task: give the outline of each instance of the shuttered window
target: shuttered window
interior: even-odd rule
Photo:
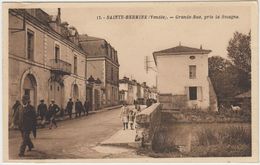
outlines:
[[[190,65],[189,68],[189,78],[191,79],[195,79],[196,77],[196,65]]]
[[[34,32],[28,29],[27,32],[27,59],[30,60],[34,60]]]

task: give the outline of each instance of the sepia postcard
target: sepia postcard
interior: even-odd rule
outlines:
[[[259,154],[258,60],[258,1],[195,2],[85,2],[71,3],[67,2],[51,3],[3,3],[3,97],[3,141],[4,162],[176,162],[211,162],[215,163],[240,162],[259,162]]]

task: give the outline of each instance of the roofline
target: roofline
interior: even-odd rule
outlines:
[[[14,15],[20,19],[24,19],[32,24],[40,29],[45,32],[49,34],[57,40],[64,43],[68,45],[79,52],[87,56],[89,54],[83,50],[77,45],[73,42],[67,39],[59,33],[55,31],[55,30],[48,26],[47,26],[37,18],[31,15],[26,11],[23,11],[26,9],[9,9],[9,13],[7,14],[11,14],[12,11],[18,15]],[[41,8],[37,8],[39,9],[43,11]],[[46,13],[46,14],[50,15],[47,13]]]
[[[204,50],[200,52],[185,52],[171,53],[164,53],[160,52],[156,51],[158,52],[153,52],[153,56],[155,63],[156,67],[157,65],[157,63],[156,56],[160,56],[173,55],[191,55],[195,54],[200,55],[206,55],[210,53],[211,52],[213,51],[210,50]]]

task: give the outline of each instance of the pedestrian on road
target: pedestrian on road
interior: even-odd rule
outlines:
[[[76,117],[80,116],[79,117],[81,116],[81,111],[82,113],[83,107],[82,103],[78,98],[77,101],[75,103]]]
[[[19,100],[16,100],[15,104],[12,106],[12,110],[13,112],[12,117],[11,124],[10,128],[17,128],[17,124],[16,126],[15,121],[14,115],[15,116],[18,109],[18,108],[21,104]]]
[[[71,98],[69,98],[69,101],[67,103],[66,109],[68,113],[70,119],[72,119],[72,114],[73,104],[74,104]]]
[[[34,107],[29,104],[30,97],[28,95],[24,95],[22,98],[22,104],[24,105],[19,105],[17,111],[17,112],[15,115],[15,121],[18,126],[20,131],[21,131],[22,141],[20,148],[19,155],[21,158],[22,156],[23,158],[26,147],[27,145],[28,147],[28,151],[31,151],[32,148],[34,148],[34,146],[30,138],[30,135],[31,131],[35,131],[35,133],[37,121],[36,118],[36,112]]]
[[[124,131],[126,129],[128,129],[128,118],[129,110],[127,106],[125,105],[127,104],[123,104],[122,108],[121,109],[120,117],[123,123],[123,127]]]
[[[89,102],[90,101],[86,100],[85,99],[84,106],[86,113],[86,115],[88,115],[89,107]]]
[[[45,122],[45,118],[47,111],[47,105],[45,104],[43,99],[39,101],[41,102],[40,103],[37,108],[37,113],[39,117],[40,115],[41,122],[41,126],[44,127]]]
[[[57,129],[57,124],[55,119],[56,117],[56,115],[60,110],[59,106],[56,104],[55,103],[55,102],[52,98],[51,103],[49,106],[49,110],[48,111],[50,119],[50,122],[49,129],[52,129],[53,123]]]
[[[131,130],[133,130],[133,126],[135,118],[135,114],[133,110],[130,110],[129,113],[129,122]]]

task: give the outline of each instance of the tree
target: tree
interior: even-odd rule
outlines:
[[[249,34],[244,34],[237,32],[235,32],[232,39],[229,42],[229,44],[227,48],[228,53],[228,57],[234,65],[237,71],[235,71],[235,72],[237,76],[237,86],[241,88],[241,89],[245,91],[250,89],[251,87],[251,32],[247,33]]]
[[[227,98],[232,97],[240,93],[241,92],[239,88],[237,86],[237,79],[236,81],[237,74],[236,70],[234,66],[230,61],[219,56],[213,56],[208,59],[209,63],[209,76],[211,80],[215,90],[218,100],[222,100]]]

